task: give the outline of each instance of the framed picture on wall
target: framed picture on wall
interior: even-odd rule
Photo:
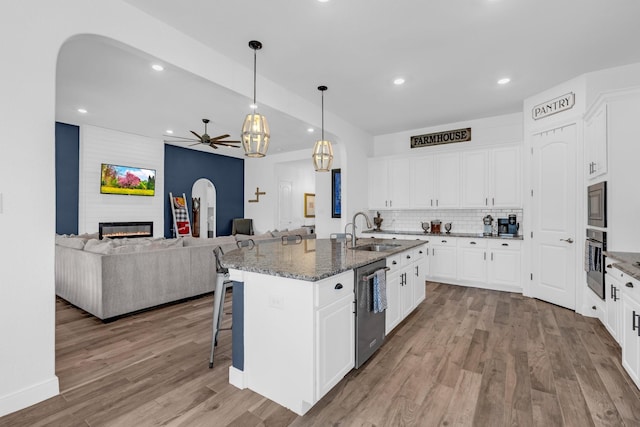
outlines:
[[[307,218],[314,218],[315,216],[315,194],[311,193],[304,193],[304,217]]]
[[[332,169],[332,214],[332,218],[341,218],[341,169]]]

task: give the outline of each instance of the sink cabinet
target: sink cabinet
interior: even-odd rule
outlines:
[[[424,245],[417,248],[413,249],[391,256],[387,258],[387,265],[390,269],[387,273],[387,308],[385,316],[386,325],[385,330],[387,334],[389,333],[417,307],[417,305],[425,299],[424,270],[423,270],[426,257],[426,247]]]

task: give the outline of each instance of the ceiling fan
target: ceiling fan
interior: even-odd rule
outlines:
[[[163,135],[170,137],[179,138],[176,140],[164,140],[164,142],[186,142],[193,141],[197,143],[188,145],[192,146],[200,144],[205,144],[215,149],[219,146],[223,146],[239,148],[239,145],[233,145],[236,144],[240,144],[240,141],[228,140],[223,140],[231,135],[227,134],[221,135],[214,137],[210,137],[207,133],[207,124],[211,121],[208,119],[201,119],[205,126],[204,133],[201,135],[193,131],[189,131],[197,138],[191,138],[168,135]]]

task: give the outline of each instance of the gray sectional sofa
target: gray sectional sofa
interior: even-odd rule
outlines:
[[[212,292],[215,288],[216,276],[213,249],[220,245],[224,252],[237,249],[236,241],[251,238],[258,242],[266,240],[279,240],[284,233],[267,233],[257,236],[227,236],[205,239],[183,237],[175,239],[153,238],[123,239],[109,239],[97,240],[94,235],[69,236],[56,236],[55,259],[55,288],[58,296],[102,320],[106,320],[144,309]]]

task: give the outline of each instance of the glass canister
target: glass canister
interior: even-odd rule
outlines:
[[[436,234],[441,233],[441,221],[439,220],[432,220],[431,223],[431,233],[435,233]]]

